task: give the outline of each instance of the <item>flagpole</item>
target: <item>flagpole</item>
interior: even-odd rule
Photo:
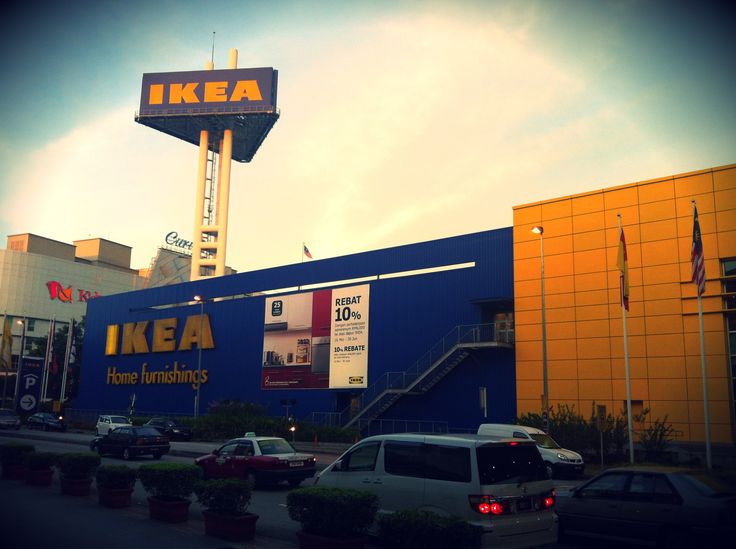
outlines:
[[[44,360],[42,380],[40,398],[40,402],[44,401],[46,397],[47,387],[49,374],[50,362],[53,351],[53,336],[55,329],[55,314],[50,321],[49,328],[49,333],[47,341],[46,351]]]
[[[631,401],[630,371],[627,334],[627,319],[626,308],[624,303],[623,286],[621,286],[621,305],[623,328],[624,358],[625,358],[625,373],[627,408],[627,422],[629,449],[630,463],[634,465],[633,429],[633,423]],[[620,239],[622,232],[621,215],[617,214]],[[621,277],[625,276],[625,272],[621,272]]]
[[[697,289],[698,299],[699,334],[700,344],[701,367],[703,390],[704,418],[704,423],[706,451],[706,465],[708,469],[712,469],[711,440],[709,410],[708,384],[707,375],[707,368],[705,354],[704,329],[702,303],[702,297],[699,284]],[[691,203],[693,208],[694,222],[697,221],[696,201],[694,199]],[[702,235],[699,236],[702,244]],[[698,223],[698,232],[699,230],[699,221]],[[704,257],[700,260],[704,261]]]
[[[65,356],[62,378],[60,396],[60,407],[63,407],[66,385],[67,371],[69,363],[72,345],[73,345],[73,335],[75,323],[74,319],[72,319],[69,326],[69,330],[67,342],[67,346]]]
[[[5,310],[3,317],[3,332],[2,337],[0,340],[0,368],[2,365],[2,358],[4,357],[5,351],[6,334],[5,333],[7,326],[7,310]],[[7,378],[9,373],[10,365],[9,363],[7,369],[3,368],[3,378],[4,382],[3,383],[2,404],[0,404],[0,407],[4,407],[5,405],[7,382]],[[11,332],[11,351],[10,349],[11,363],[12,361],[12,330]]]
[[[13,401],[13,409],[17,408],[17,402],[19,393],[20,383],[20,378],[22,366],[23,353],[25,344],[26,331],[27,317],[24,317],[21,323],[23,328],[21,338],[21,344],[16,371],[15,389]]]

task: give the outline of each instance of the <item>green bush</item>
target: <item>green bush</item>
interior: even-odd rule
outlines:
[[[663,420],[655,419],[653,423],[645,429],[639,433],[639,441],[643,451],[647,460],[659,461],[665,458],[666,453],[670,443],[674,437],[674,429],[671,425],[667,423],[668,416],[665,416]]]
[[[28,469],[34,471],[38,471],[50,469],[52,467],[58,462],[60,454],[48,452],[30,452],[25,455],[25,463]]]
[[[25,463],[25,459],[26,454],[34,452],[36,448],[31,444],[11,441],[0,444],[0,462],[3,466],[16,465],[21,465]]]
[[[205,480],[198,481],[194,486],[194,492],[199,503],[212,511],[222,514],[233,515],[241,515],[245,514],[251,499],[251,491],[250,484],[243,479],[229,478],[227,479]]]
[[[374,521],[378,508],[378,497],[371,493],[359,490],[315,486],[294,490],[287,494],[287,506],[290,518],[301,523],[303,532],[322,536],[342,539],[355,537],[365,534],[366,530]]]
[[[66,453],[59,456],[57,465],[63,478],[70,479],[84,479],[92,477],[96,468],[100,465],[101,459],[98,454],[90,452],[82,452],[80,453]]]
[[[482,531],[479,527],[471,525],[459,517],[443,516],[428,511],[406,510],[390,514],[379,516],[378,520],[379,538],[384,546],[390,548],[442,549],[454,547],[463,548],[480,548]]]
[[[136,482],[137,474],[137,470],[125,465],[103,465],[98,468],[96,472],[96,480],[97,486],[109,489],[126,489],[133,488]]]
[[[188,499],[192,493],[195,484],[200,476],[200,468],[194,464],[172,463],[155,463],[142,465],[138,470],[138,478],[147,492],[152,496],[167,499]]]

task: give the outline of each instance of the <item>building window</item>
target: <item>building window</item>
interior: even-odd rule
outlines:
[[[722,260],[722,283],[723,303],[725,322],[727,332],[728,350],[728,359],[730,366],[730,372],[732,385],[731,402],[732,410],[736,419],[736,406],[733,401],[736,394],[736,258]]]
[[[35,319],[27,319],[27,332],[33,332],[35,328]]]

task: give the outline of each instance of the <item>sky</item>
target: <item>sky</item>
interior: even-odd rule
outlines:
[[[736,19],[725,3],[647,0],[445,1],[141,1],[11,2],[0,19],[0,66],[0,248],[7,235],[29,232],[64,242],[101,237],[133,247],[132,268],[147,267],[169,231],[192,240],[198,148],[135,122],[143,73],[201,70],[211,58],[214,35],[214,68],[227,68],[229,49],[238,49],[238,68],[273,67],[279,71],[278,100],[281,116],[250,164],[233,162],[226,263],[241,272],[301,262],[304,241],[315,260],[509,226],[516,205],[736,162],[736,67],[733,35]]]

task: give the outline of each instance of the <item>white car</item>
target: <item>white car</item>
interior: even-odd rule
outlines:
[[[113,429],[120,427],[133,427],[126,417],[113,415],[100,415],[95,428],[95,434],[98,436],[108,435]]]
[[[477,435],[448,434],[444,435],[406,434],[370,436],[353,446],[336,461],[319,473],[315,483],[319,486],[329,486],[367,490],[380,498],[379,515],[406,509],[424,509],[443,515],[455,515],[482,529],[482,547],[522,548],[555,543],[557,539],[557,517],[554,511],[556,493],[534,442],[511,439],[496,441]]]

